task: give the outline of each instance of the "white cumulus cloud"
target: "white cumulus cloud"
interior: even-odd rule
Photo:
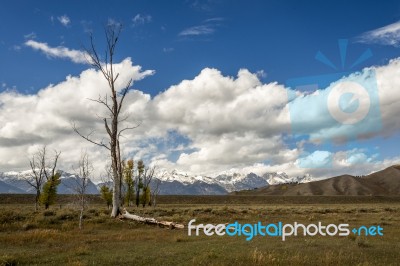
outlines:
[[[88,57],[86,53],[82,51],[70,49],[62,46],[52,47],[47,44],[48,43],[38,42],[33,40],[29,40],[25,42],[25,45],[34,49],[42,52],[47,56],[51,58],[57,58],[68,59],[75,63],[87,64],[88,62]]]
[[[106,111],[99,105],[87,99],[97,99],[100,95],[106,95],[108,86],[101,73],[92,69],[84,70],[78,77],[69,76],[61,83],[44,88],[32,95],[26,95],[15,92],[4,92],[0,94],[0,171],[29,168],[28,159],[30,155],[28,151],[35,151],[38,146],[47,144],[50,149],[56,149],[62,152],[62,158],[59,166],[68,171],[78,158],[82,149],[88,149],[97,169],[103,170],[107,160],[107,152],[91,145],[79,137],[72,131],[71,122],[75,122],[84,134],[94,130],[93,137],[99,140],[105,137],[103,124],[97,116],[106,116]],[[118,64],[115,64],[115,70],[121,73],[117,85],[117,90],[122,89],[131,77],[134,82],[153,74],[153,71],[142,71],[141,67],[132,65],[132,61],[128,58]],[[129,111],[136,116],[129,119],[125,125],[134,124],[138,120],[142,119],[141,115],[143,107],[150,98],[139,91],[131,91],[128,96],[129,102]]]
[[[264,84],[256,73],[241,68],[235,76],[225,76],[218,69],[206,68],[191,80],[184,80],[153,97],[139,90],[133,90],[128,93],[123,113],[129,117],[123,126],[142,124],[137,129],[126,132],[121,140],[123,157],[142,158],[160,167],[173,168],[195,173],[213,173],[234,168],[249,171],[284,171],[291,175],[302,175],[308,172],[317,177],[347,173],[359,174],[377,170],[396,162],[399,158],[378,159],[374,154],[358,149],[330,151],[318,148],[308,156],[303,156],[306,152],[303,144],[290,140],[292,123],[289,103],[313,107],[306,100],[313,95],[303,95],[297,92],[301,97],[294,99],[288,98],[288,88],[275,82]],[[68,171],[76,162],[82,149],[88,149],[97,171],[101,172],[107,161],[107,151],[88,143],[72,132],[71,120],[85,133],[94,132],[93,137],[100,141],[106,138],[101,117],[107,115],[103,106],[89,100],[107,94],[107,85],[101,73],[89,68],[77,76],[68,76],[63,82],[43,88],[35,94],[27,95],[12,91],[0,92],[0,171],[24,169],[29,169],[28,154],[44,144],[61,151],[60,167]],[[382,130],[374,132],[365,138],[398,134],[400,125],[398,120],[400,95],[397,91],[400,84],[400,59],[394,59],[384,66],[374,67],[379,98]],[[128,58],[115,65],[115,70],[120,73],[116,89],[122,88],[131,77],[135,82],[155,73],[150,70],[143,70]],[[313,114],[304,121],[308,137],[329,132],[331,139],[340,132],[340,128],[333,128],[322,119],[317,127],[312,122],[322,116],[318,108],[312,108]],[[61,50],[31,41],[32,47],[38,44],[40,50],[49,56],[73,59],[83,55],[71,54],[69,49]],[[304,163],[323,162],[329,159],[330,168],[304,168]]]

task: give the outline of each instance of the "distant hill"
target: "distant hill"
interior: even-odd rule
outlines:
[[[15,194],[24,194],[27,193],[23,190],[8,184],[0,180],[0,193]]]
[[[400,165],[397,165],[390,167],[378,172],[372,174],[365,177],[365,179],[374,184],[377,186],[384,188],[388,193],[390,195],[399,195],[400,193]]]
[[[238,195],[244,194],[265,195],[281,195],[290,196],[305,195],[303,196],[318,195],[333,196],[344,195],[353,196],[362,195],[366,196],[373,195],[400,195],[400,165],[395,165],[366,176],[360,177],[349,175],[342,175],[323,180],[306,183],[296,184],[285,184],[273,185],[252,190],[241,191],[231,193]]]

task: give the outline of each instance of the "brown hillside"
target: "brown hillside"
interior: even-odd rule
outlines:
[[[388,193],[386,194],[389,195],[400,195],[400,165],[395,165],[390,167],[389,167],[381,171],[376,172],[365,177],[365,179],[377,186],[384,188]]]
[[[307,196],[314,195],[335,196],[342,195],[353,196],[362,195],[366,196],[385,195],[400,195],[400,165],[396,165],[363,177],[357,177],[350,175],[343,175],[323,180],[300,184],[287,184],[270,186],[248,191],[242,191],[234,193],[236,194],[274,195],[297,196],[302,195]]]

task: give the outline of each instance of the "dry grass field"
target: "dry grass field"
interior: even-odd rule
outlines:
[[[109,210],[94,197],[86,211],[83,231],[78,229],[78,210],[70,203],[71,197],[60,197],[61,204],[53,206],[48,210],[34,211],[32,203],[27,202],[27,196],[9,196],[1,195],[0,200],[0,265],[233,265],[399,265],[400,235],[400,198],[370,197],[254,197],[229,196],[209,197],[181,197],[175,196],[161,197],[159,207],[142,209],[130,206],[129,211],[139,215],[180,222],[186,225],[192,219],[196,219],[196,223],[228,223],[236,221],[243,223],[269,222],[304,223],[348,223],[352,226],[368,225],[381,225],[384,229],[384,236],[356,236],[352,235],[344,237],[300,236],[289,237],[284,242],[278,237],[266,237],[256,236],[250,241],[246,241],[245,237],[215,236],[188,236],[187,230],[171,230],[126,220],[113,219],[109,218]]]

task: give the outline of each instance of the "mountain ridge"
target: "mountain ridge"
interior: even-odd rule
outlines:
[[[303,195],[324,195],[328,196],[337,195],[400,195],[400,165],[394,165],[387,168],[362,177],[347,175],[342,175],[325,179],[316,179],[311,176],[307,175],[300,177],[290,177],[284,172],[268,172],[258,175],[252,172],[244,173],[229,171],[220,173],[213,176],[201,175],[192,175],[174,170],[169,172],[162,170],[152,182],[159,180],[160,195],[222,195],[229,194],[280,195],[294,196]],[[20,172],[0,172],[0,193],[9,193],[30,194],[35,193],[34,189],[24,180],[31,175],[30,171],[22,171]],[[61,183],[58,189],[58,194],[75,194],[73,188],[76,176],[75,174],[71,174],[60,170],[61,176]],[[98,194],[102,183],[96,185],[90,181],[87,194]]]
[[[289,184],[282,184],[259,188],[253,190],[234,192],[231,194],[239,195],[243,194],[262,195],[301,196],[312,196],[316,195],[331,196],[340,196],[338,195],[355,196],[361,195],[368,196],[391,195],[400,195],[400,165],[394,165],[389,167],[362,177],[347,175],[342,175],[322,180],[307,183]]]
[[[192,175],[174,170],[172,171],[163,171],[158,174],[156,179],[160,180],[160,194],[171,195],[175,194],[188,195],[222,195],[227,194],[233,191],[258,188],[275,184],[299,182],[309,182],[313,180],[310,176],[306,175],[302,177],[289,177],[285,172],[269,172],[259,175],[252,172],[248,173],[228,172],[217,174],[213,176],[203,175]],[[16,172],[0,172],[0,180],[5,188],[0,193],[12,193],[12,191],[22,191],[21,193],[35,193],[34,189],[25,180],[31,176],[31,170]],[[72,180],[76,175],[65,172],[60,170],[61,176],[61,183],[58,189],[58,194],[74,194]],[[88,194],[95,194],[99,193],[100,187],[103,183],[95,185],[90,184],[90,189]],[[95,191],[93,187],[97,187]]]

